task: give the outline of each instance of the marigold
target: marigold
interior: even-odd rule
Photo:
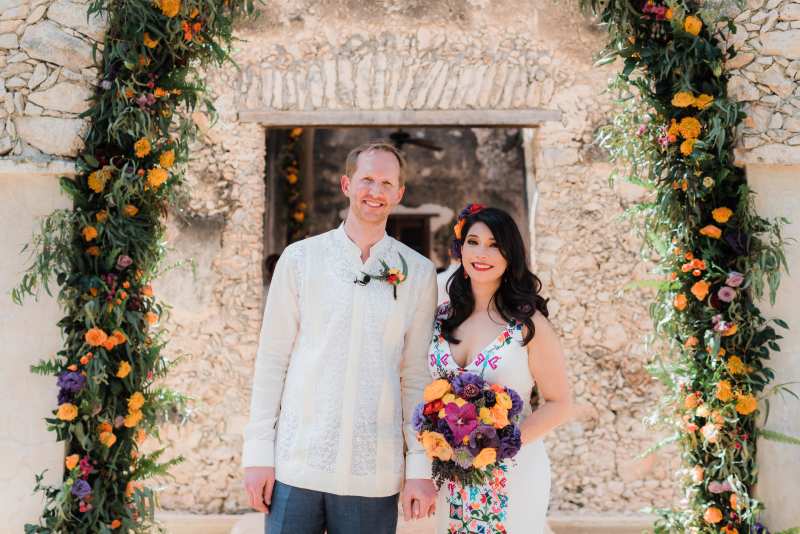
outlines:
[[[160,6],[162,13],[166,16],[171,18],[176,16],[179,13],[181,5],[181,0],[160,0]]]
[[[87,183],[89,188],[96,193],[100,193],[104,190],[106,183],[108,179],[108,175],[100,171],[95,171],[90,173],[87,179]]]
[[[693,117],[684,117],[678,125],[678,129],[682,137],[686,139],[696,139],[701,134],[702,126],[699,120]]]
[[[160,87],[156,87],[153,93],[153,95],[157,98],[162,98],[170,94],[169,93],[166,89]]]
[[[674,107],[684,108],[695,104],[695,97],[689,92],[677,92],[673,97],[671,102]]]
[[[98,425],[97,430],[98,434],[105,432],[111,432],[113,429],[113,427],[109,422],[106,421],[102,422]]]
[[[704,280],[700,280],[693,284],[690,290],[697,300],[701,301],[705,299],[708,294],[710,286],[708,282]]]
[[[716,398],[723,402],[728,402],[733,399],[733,394],[731,385],[729,381],[726,380],[722,380],[717,383],[716,388]]]
[[[426,386],[423,393],[423,400],[427,403],[441,398],[451,390],[450,383],[444,379],[438,379]]]
[[[91,346],[100,346],[106,341],[108,337],[106,333],[102,329],[94,327],[86,332],[85,337],[85,341]]]
[[[115,443],[117,439],[114,433],[109,431],[99,433],[99,440],[105,447],[110,448]]]
[[[151,325],[156,323],[157,321],[158,323],[158,315],[151,311],[147,311],[149,312],[146,312],[144,317],[145,317],[146,322]]]
[[[734,375],[741,374],[745,374],[747,371],[747,367],[737,355],[731,355],[728,359],[727,364],[727,368],[730,373]]]
[[[494,448],[488,447],[481,450],[479,454],[474,458],[472,463],[473,467],[478,469],[482,469],[491,464],[496,462],[496,449]]]
[[[67,470],[72,470],[78,465],[80,458],[78,454],[73,454],[65,457],[65,466]]]
[[[131,396],[128,400],[128,408],[131,412],[135,411],[140,410],[143,405],[144,405],[145,401],[144,395],[140,392],[137,391],[131,395]]]
[[[95,256],[96,257],[100,255],[100,248],[97,246],[91,246],[86,249],[87,254],[91,256]]]
[[[167,170],[160,168],[153,168],[147,171],[147,182],[150,187],[157,188],[161,186],[168,178],[168,174]]]
[[[677,137],[677,136],[680,132],[679,127],[675,119],[671,119],[670,125],[669,126],[667,130],[667,136]]]
[[[130,372],[132,368],[128,361],[121,361],[119,365],[118,372],[117,370],[116,376],[120,378],[125,378]]]
[[[162,168],[167,169],[171,168],[173,166],[175,159],[175,155],[174,150],[170,149],[162,153],[159,158],[159,164]]]
[[[757,399],[753,395],[749,394],[737,394],[736,411],[742,415],[748,415],[755,411],[757,407]]]
[[[681,292],[674,297],[673,304],[677,310],[682,311],[686,308],[688,303],[686,295]]]
[[[714,101],[714,97],[710,95],[706,94],[699,94],[695,99],[694,105],[701,110],[705,109],[711,105]]]
[[[441,433],[426,431],[421,434],[420,439],[428,457],[431,459],[437,458],[443,461],[449,461],[452,457],[453,451],[446,439]]]
[[[699,35],[703,25],[702,21],[698,17],[690,15],[685,18],[684,23],[684,30],[689,33],[695,36]]]
[[[686,139],[680,145],[679,149],[682,155],[687,156],[691,155],[695,141],[695,139]],[[684,190],[685,192],[685,187]]]
[[[98,233],[96,228],[92,226],[87,226],[82,229],[82,235],[85,241],[92,241],[97,237]]]
[[[145,32],[143,38],[143,44],[147,47],[152,49],[158,46],[160,40],[156,39],[152,39],[148,32]]]
[[[143,413],[139,410],[135,410],[130,412],[124,419],[124,423],[123,423],[126,428],[134,428],[141,421],[143,417]]]
[[[132,217],[138,214],[139,210],[135,205],[131,204],[126,204],[123,208],[123,213],[128,216]]]
[[[695,408],[699,405],[700,401],[699,397],[693,393],[689,393],[685,398],[683,403],[685,408],[690,410]]]
[[[712,216],[715,221],[719,223],[726,223],[731,217],[733,213],[732,210],[726,207],[720,207],[712,210]]]
[[[68,422],[73,420],[77,417],[78,413],[78,407],[71,403],[64,403],[59,405],[57,412],[57,418],[63,421],[67,421]]]
[[[722,233],[720,228],[713,225],[707,225],[699,230],[699,233],[704,236],[710,237],[716,239],[720,239]]]
[[[150,154],[151,150],[151,144],[147,138],[142,138],[135,142],[134,147],[134,151],[137,158],[142,158]]]

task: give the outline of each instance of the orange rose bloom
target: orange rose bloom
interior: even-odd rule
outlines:
[[[697,17],[690,15],[685,18],[684,25],[684,30],[689,33],[695,36],[699,35],[703,25],[702,21]]]
[[[80,458],[78,454],[74,454],[67,456],[65,459],[65,466],[67,470],[71,470],[75,468],[79,462]]]
[[[105,421],[107,422],[102,422],[98,425],[97,429],[98,433],[109,432],[111,432],[113,429],[112,425],[109,422]]]
[[[680,311],[683,311],[687,306],[687,299],[686,295],[680,293],[675,296],[673,303],[674,307]]]
[[[428,457],[431,459],[437,458],[444,461],[449,461],[452,457],[453,451],[446,439],[441,433],[426,431],[421,434],[420,439]]]
[[[119,330],[114,330],[114,331],[111,336],[112,337],[116,340],[116,344],[122,344],[126,342],[127,338],[124,333]]]
[[[441,398],[452,389],[448,380],[438,379],[425,387],[423,394],[423,400],[427,403]]]
[[[712,524],[716,524],[722,520],[722,512],[718,508],[714,507],[709,507],[705,512],[703,517],[705,521]]]
[[[99,439],[101,443],[105,446],[109,448],[115,443],[117,439],[113,432],[110,431],[106,432],[101,432],[99,435]]]
[[[721,235],[721,230],[717,227],[713,225],[708,225],[700,229],[699,234],[716,239],[720,239]]]
[[[106,341],[108,337],[106,333],[100,328],[94,327],[89,330],[85,335],[85,341],[91,346],[100,346]]]
[[[496,403],[490,410],[493,417],[494,423],[494,427],[498,429],[503,428],[510,424],[508,417],[508,410]]]
[[[86,252],[91,256],[92,256],[96,257],[100,255],[100,248],[97,246],[92,246],[87,248]]]
[[[141,392],[135,392],[128,400],[128,408],[130,412],[136,411],[141,409],[145,402],[145,398]]]
[[[733,399],[733,395],[731,385],[729,381],[725,380],[722,380],[717,383],[716,388],[716,398],[723,402],[727,402]]]
[[[481,450],[479,454],[473,459],[473,467],[478,469],[482,469],[496,461],[496,449],[488,447]]]
[[[68,403],[64,403],[59,406],[57,412],[57,418],[63,421],[67,421],[68,422],[73,420],[77,417],[78,413],[78,408],[74,404]]]
[[[92,226],[87,226],[83,228],[82,233],[84,240],[88,242],[96,238],[98,234],[97,229]]]
[[[700,280],[693,285],[690,290],[693,295],[700,301],[704,300],[708,293],[709,292],[710,284],[704,280]]]
[[[732,210],[726,207],[722,207],[712,210],[712,216],[715,221],[719,223],[725,223],[729,220],[733,213]]]
[[[124,426],[127,428],[132,428],[136,426],[141,420],[143,416],[142,412],[140,410],[136,410],[130,412],[124,419]]]

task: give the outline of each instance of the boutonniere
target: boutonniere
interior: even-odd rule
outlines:
[[[382,267],[381,273],[374,275],[362,272],[364,278],[355,280],[355,284],[366,285],[373,279],[384,281],[392,286],[393,290],[393,296],[396,301],[397,297],[397,286],[401,283],[406,280],[408,273],[408,268],[407,263],[402,254],[398,253],[401,263],[400,269],[390,267],[383,259],[379,260]]]

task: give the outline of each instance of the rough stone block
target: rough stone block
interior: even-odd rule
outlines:
[[[75,157],[84,144],[82,138],[87,124],[83,120],[51,117],[28,117],[22,116],[14,119],[15,126],[20,137],[24,142],[46,153],[55,155]]]
[[[76,72],[92,64],[92,48],[87,42],[68,34],[51,21],[44,21],[27,28],[24,33],[20,44],[22,49],[26,51],[31,57],[66,67]]]

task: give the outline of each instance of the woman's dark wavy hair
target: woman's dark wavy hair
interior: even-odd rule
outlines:
[[[485,208],[475,213],[466,215],[460,234],[461,239],[454,239],[453,250],[455,256],[460,258],[460,252],[470,228],[475,223],[482,222],[489,228],[501,253],[508,263],[507,269],[502,276],[501,283],[492,300],[501,317],[506,321],[517,320],[526,327],[522,345],[526,345],[534,338],[535,330],[532,318],[537,310],[548,317],[547,300],[540,295],[542,283],[528,268],[525,245],[518,228],[512,217],[506,211],[496,208]],[[464,276],[464,269],[462,264],[447,282],[450,301],[449,315],[442,321],[441,330],[447,342],[455,344],[461,342],[454,335],[455,330],[470,316],[476,306],[470,280]]]

